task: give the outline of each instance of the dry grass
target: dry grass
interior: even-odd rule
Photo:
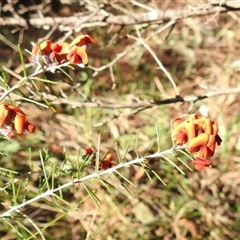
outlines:
[[[77,103],[101,102],[113,104],[130,104],[142,101],[159,100],[175,97],[176,93],[165,74],[160,69],[153,57],[141,43],[135,47],[136,41],[128,36],[144,39],[146,44],[150,47],[173,78],[181,96],[200,95],[220,89],[239,88],[239,55],[240,51],[239,38],[239,14],[234,12],[182,19],[158,34],[154,33],[168,23],[125,26],[111,25],[104,27],[87,27],[81,33],[91,35],[95,42],[89,51],[90,67],[85,69],[66,70],[72,78],[72,81],[62,73],[46,73],[45,77],[58,84],[47,84],[37,81],[38,92],[29,82],[4,101],[12,101],[21,106],[37,127],[37,132],[22,139],[17,139],[8,144],[1,142],[1,148],[5,155],[0,160],[1,167],[0,188],[1,213],[5,212],[11,205],[19,204],[36,196],[47,189],[46,178],[43,173],[43,161],[50,186],[55,188],[70,181],[78,175],[79,157],[87,146],[98,148],[101,154],[108,152],[113,153],[116,164],[119,160],[128,161],[172,147],[170,138],[171,122],[177,116],[195,112],[211,118],[219,124],[223,144],[218,148],[213,160],[213,167],[200,172],[191,171],[176,159],[171,159],[185,172],[185,176],[162,159],[156,158],[146,161],[148,167],[159,175],[166,186],[150,171],[135,165],[120,170],[120,174],[109,174],[65,189],[53,196],[32,203],[10,218],[1,220],[0,233],[1,239],[33,239],[35,233],[37,239],[86,239],[181,239],[239,239],[240,188],[239,173],[240,119],[239,94],[222,95],[195,102],[175,103],[147,108],[121,108],[117,109],[109,108],[76,107]],[[17,47],[19,42],[22,49],[31,49],[30,41],[36,42],[52,31],[32,26],[24,30],[9,26],[2,27],[0,46],[0,62],[3,67],[1,75],[9,86],[13,86],[18,80],[8,69],[23,77],[22,67]],[[53,16],[70,16],[77,11],[87,11],[86,6],[90,7],[90,1],[83,1],[86,5],[78,7],[68,4],[60,4],[52,10],[45,6],[43,14]],[[139,12],[145,10],[131,1],[105,1],[105,11],[123,15],[123,10]],[[143,5],[163,7],[163,9],[188,7],[207,3],[207,1],[150,1],[140,1]],[[56,28],[49,38],[55,40],[67,36],[68,32],[63,32]],[[54,110],[41,107],[28,101],[27,98],[43,104],[46,98]],[[109,67],[96,72],[95,69],[108,64],[125,51],[125,55]],[[84,168],[82,175],[92,174],[94,167]],[[181,159],[192,167],[191,162],[179,155]],[[67,99],[70,103],[63,103],[60,99]],[[11,16],[11,11],[1,13]],[[23,52],[26,63],[28,54]],[[78,34],[73,32],[69,39]],[[40,159],[40,151],[42,155],[42,163]],[[152,33],[153,37],[146,40]]]

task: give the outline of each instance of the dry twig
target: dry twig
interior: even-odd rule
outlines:
[[[240,9],[240,5],[238,1],[225,1],[223,4],[219,3],[213,3],[202,5],[202,6],[190,9],[171,9],[163,10],[157,9],[152,11],[137,13],[126,15],[114,15],[105,11],[102,6],[96,7],[96,12],[90,14],[90,18],[88,13],[85,15],[66,17],[45,17],[25,19],[20,17],[18,18],[7,17],[5,18],[0,18],[0,26],[9,25],[23,27],[27,28],[30,25],[37,27],[48,26],[55,26],[57,23],[62,31],[67,31],[71,26],[71,30],[75,28],[81,29],[89,27],[102,26],[106,26],[111,24],[122,25],[142,24],[144,23],[155,22],[159,23],[174,20],[176,21],[181,19],[190,17],[224,13],[224,12],[239,11]],[[78,27],[81,25],[81,28]]]

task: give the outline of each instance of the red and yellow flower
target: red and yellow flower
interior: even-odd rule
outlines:
[[[32,56],[28,58],[31,63],[39,65],[43,64],[48,66],[57,65],[61,64],[67,61],[74,65],[78,65],[82,67],[86,66],[88,63],[88,56],[86,52],[87,46],[88,44],[92,44],[93,42],[92,38],[90,36],[86,35],[79,35],[69,44],[65,42],[59,42],[61,43],[53,42],[50,40],[46,40],[32,48]]]
[[[101,170],[102,169],[105,170],[109,168],[111,168],[115,166],[116,166],[113,162],[112,164],[113,159],[113,155],[110,153],[108,153],[101,162],[99,166]]]
[[[70,43],[70,47],[75,46],[81,47],[84,48],[85,51],[88,44],[93,44],[94,42],[92,38],[88,35],[80,35],[78,36]]]
[[[11,104],[1,104],[0,107],[0,125],[1,129],[7,128],[13,130],[15,130],[18,135],[21,136],[23,135],[24,130],[26,130],[31,133],[35,132],[35,128],[34,124],[30,123],[27,119],[25,114],[20,108],[15,106]],[[11,137],[14,135],[12,131],[6,136]]]
[[[67,53],[67,58],[70,62],[71,64],[75,65],[83,63],[81,64],[86,65],[88,64],[88,56],[84,49],[80,47],[76,46],[73,46],[70,50],[68,54]]]
[[[189,152],[194,153],[195,157],[194,161],[195,167],[198,170],[204,169],[206,167],[212,166],[208,158],[212,157],[214,154],[216,144],[220,145],[222,141],[218,133],[218,127],[216,123],[208,118],[202,117],[196,114],[192,114],[187,117],[176,118],[173,123],[173,130],[171,136],[172,140],[176,142],[178,146],[182,146],[185,144]]]
[[[113,155],[111,153],[107,153],[105,157],[104,155],[104,158],[100,161],[99,165],[99,169],[104,170],[109,169],[107,168],[111,168],[117,165],[112,162],[113,160]],[[86,148],[85,151],[85,155],[83,156],[84,160],[86,157],[90,158],[91,162],[91,163],[94,167],[96,164],[96,153],[97,151],[92,149],[92,148],[87,147],[89,148]]]

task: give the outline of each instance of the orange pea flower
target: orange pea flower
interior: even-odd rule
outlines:
[[[172,141],[176,141],[176,143],[178,146],[182,146],[188,142],[188,137],[187,133],[183,130],[182,130],[178,132],[173,135],[172,136]]]
[[[39,44],[39,46],[35,45],[32,50],[33,57],[32,55],[29,59],[30,62],[38,64],[41,64],[41,60],[39,59],[42,59],[43,63],[47,65],[58,64],[60,64],[66,61],[67,60],[66,57],[68,51],[67,48],[69,46],[68,44],[63,42],[61,43],[57,43],[53,42],[50,40],[45,40],[45,41]]]
[[[106,170],[106,169],[114,167],[115,165],[116,164],[112,163],[113,158],[112,154],[108,153],[100,164],[100,166],[99,164],[100,169]]]
[[[87,156],[92,155],[95,151],[96,153],[96,151],[89,147],[88,146],[85,150],[85,155]]]
[[[116,164],[112,163],[113,159],[113,157],[111,153],[108,153],[100,163],[99,165],[99,169],[106,170],[106,169],[114,167],[115,165]],[[96,150],[93,150],[93,149],[89,147],[85,149],[85,155],[83,157],[84,160],[86,157],[90,157],[90,156],[92,157],[91,161],[92,159],[92,165],[95,166],[96,162]]]
[[[88,64],[88,56],[86,52],[86,49],[88,44],[92,44],[93,42],[92,38],[88,35],[79,35],[70,44],[63,42],[57,43],[50,40],[46,40],[32,48],[32,56],[28,58],[30,62],[39,66],[43,63],[44,65],[51,66],[55,66],[59,64],[61,64],[67,61],[69,61],[71,65],[72,64],[77,65],[81,67],[83,67]]]
[[[44,41],[38,45],[33,46],[32,51],[32,55],[34,56],[30,56],[29,59],[30,62],[36,64],[41,65],[41,60],[44,64],[49,65],[51,64],[51,61],[49,57],[50,53],[52,52],[51,47],[52,41],[50,40],[46,40]]]
[[[69,51],[67,55],[67,59],[69,60],[71,64],[77,65],[81,67],[83,67],[88,64],[88,56],[86,52],[86,49],[88,44],[92,44],[93,42],[92,38],[88,35],[79,35],[70,43],[69,47]]]
[[[60,57],[60,53],[62,48],[61,45],[60,45],[57,43],[52,43],[50,46],[50,50],[51,50],[49,54],[49,57],[52,62],[57,61],[58,57]]]
[[[210,151],[212,150],[208,147],[204,145],[203,145],[199,147],[199,149],[195,154],[196,157],[201,158],[207,159],[213,156],[214,155],[214,151]]]
[[[94,42],[92,38],[88,35],[81,35],[77,36],[70,44],[70,47],[75,46],[79,46],[84,48],[84,50],[86,50],[86,46],[89,44],[93,44]]]
[[[70,50],[68,54],[67,53],[67,58],[70,62],[70,63],[75,65],[83,63],[81,64],[86,65],[88,64],[88,58],[87,54],[83,48],[82,47],[74,46],[70,49]]]
[[[199,135],[194,138],[191,139],[187,144],[187,145],[189,152],[195,152],[203,145],[207,145],[209,140],[209,135],[205,133],[200,133]]]
[[[222,141],[218,133],[218,127],[216,123],[208,118],[202,117],[196,114],[192,114],[185,118],[178,117],[174,120],[173,125],[173,130],[171,136],[172,140],[176,142],[178,146],[182,146],[185,144],[188,151],[194,153],[195,157],[194,161],[195,167],[198,170],[204,169],[206,167],[212,166],[208,158],[212,157],[214,154],[216,143],[220,145]]]
[[[6,127],[9,129],[11,129],[16,130],[16,131],[19,136],[22,136],[24,131],[25,130],[26,130],[31,133],[35,132],[35,126],[27,120],[26,116],[23,111],[19,108],[11,104],[1,104],[0,107],[0,127]],[[12,132],[6,136],[10,137],[14,136],[12,135],[13,133]]]
[[[51,47],[52,41],[50,40],[46,40],[42,42],[39,45],[35,45],[32,50],[33,57],[34,56],[35,56],[40,53],[43,55],[47,54],[51,51]]]
[[[66,57],[69,51],[69,44],[65,42],[58,43],[59,46],[61,46],[61,50],[60,50],[59,54],[61,57],[63,59],[67,60],[67,58]]]
[[[51,49],[51,53],[50,51],[49,57],[52,63],[57,64],[61,64],[68,60],[67,59],[66,57],[68,52],[69,52],[69,44],[64,42],[60,42],[62,43],[52,43],[50,47]]]

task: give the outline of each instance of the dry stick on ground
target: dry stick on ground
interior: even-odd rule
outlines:
[[[178,95],[175,97],[162,100],[161,100],[140,101],[136,102],[132,101],[131,103],[105,103],[102,101],[97,100],[89,102],[84,102],[74,101],[69,99],[63,98],[57,98],[57,97],[50,94],[44,94],[44,97],[53,105],[64,104],[68,104],[72,106],[72,107],[76,107],[83,108],[81,107],[96,108],[117,109],[121,109],[128,108],[133,109],[144,108],[148,108],[153,107],[159,105],[164,105],[173,103],[184,102],[192,102],[194,103],[200,100],[204,99],[218,96],[223,95],[235,94],[240,93],[240,88],[231,88],[229,89],[220,89],[208,92],[202,95],[190,95],[182,96]],[[35,99],[36,101],[42,99]]]
[[[117,24],[125,25],[134,24],[140,24],[145,22],[149,22],[156,21],[161,22],[172,20],[162,28],[170,27],[168,25],[173,25],[177,20],[188,17],[192,16],[203,15],[226,12],[227,11],[235,11],[240,10],[240,4],[234,5],[236,1],[228,1],[223,4],[207,4],[198,8],[187,10],[175,10],[171,9],[164,11],[160,11],[158,10],[149,12],[141,13],[137,13],[130,16],[110,16],[106,17],[106,12],[103,14],[98,16],[98,15],[89,18],[89,16],[81,16],[79,21],[79,17],[57,18],[49,18],[29,19],[29,24],[36,26],[51,25],[59,24],[66,25],[70,24],[75,23],[79,26],[79,22],[83,23],[83,25],[85,21],[88,21],[87,25],[92,24],[100,26],[100,25]],[[8,25],[27,26],[27,21],[24,19],[4,18],[0,18],[0,25]],[[97,69],[98,68],[91,67],[95,71],[94,75],[97,75],[98,72],[111,66],[115,63],[121,58],[126,55],[129,49],[126,49],[125,51],[117,55],[117,56],[113,61],[108,64]],[[26,79],[22,79],[18,84],[10,89],[4,94],[0,97],[1,102],[9,93],[18,88],[19,88]],[[131,46],[130,49],[134,48],[138,44]],[[97,14],[98,10],[94,13]],[[36,73],[33,75],[37,75]],[[29,77],[26,78],[29,79]]]
[[[106,69],[111,67],[119,60],[125,56],[130,52],[134,51],[134,50],[137,46],[141,45],[141,42],[137,42],[137,41],[130,46],[126,47],[127,48],[123,51],[117,54],[115,58],[110,62],[102,66],[97,68],[92,66],[89,66],[87,67],[93,70],[94,70],[93,77],[97,76],[98,73]],[[172,27],[176,22],[175,20],[171,20],[152,34],[150,34],[146,39],[145,37],[145,41],[147,41],[161,32],[162,32],[170,27]]]
[[[240,10],[240,1],[226,1],[223,3],[215,3],[205,4],[199,7],[194,8],[190,9],[177,9],[157,10],[146,12],[138,13],[134,13],[130,15],[119,15],[115,16],[110,13],[108,13],[102,9],[102,11],[97,11],[95,16],[89,19],[89,15],[80,16],[62,17],[58,17],[54,18],[50,17],[34,18],[27,19],[21,18],[0,18],[0,26],[13,25],[11,26],[27,27],[30,25],[37,27],[49,26],[53,26],[58,23],[62,30],[65,31],[70,27],[73,29],[80,26],[78,25],[82,22],[81,29],[88,27],[99,26],[106,26],[110,24],[122,25],[126,25],[139,24],[153,22],[164,22],[172,20],[178,20],[189,17],[206,15],[213,14],[219,14],[225,12],[236,11]]]
[[[167,77],[172,85],[177,96],[178,94],[179,96],[179,92],[175,83],[173,79],[169,73],[163,65],[152,49],[150,47],[143,39],[138,36],[138,38],[137,38],[133,36],[128,35],[128,37],[134,39],[143,45],[148,51],[152,56],[159,66],[159,67],[164,73]],[[139,36],[139,33],[137,30],[138,34]]]
[[[27,80],[32,80],[41,73],[45,72],[46,71],[51,71],[65,66],[69,65],[69,62],[67,62],[59,65],[47,67],[43,69],[39,69],[30,75],[22,78],[13,86],[10,89],[6,90],[2,88],[4,90],[4,94],[3,92],[1,96],[0,94],[0,102],[4,100],[7,96],[15,90],[19,88],[24,85]],[[8,72],[12,74],[13,76],[17,76],[17,78],[19,78],[17,74],[14,73],[9,69],[3,66],[3,69]]]

